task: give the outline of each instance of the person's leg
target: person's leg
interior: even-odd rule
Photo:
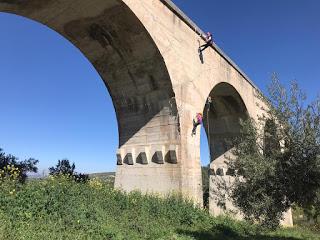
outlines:
[[[202,48],[206,46],[208,44],[206,43],[200,46],[200,48]]]
[[[196,127],[194,125],[193,127],[191,136],[194,136],[196,133]]]
[[[207,45],[205,44],[204,44],[199,47],[199,51],[202,51],[202,47],[203,48]]]
[[[202,52],[203,51],[210,46],[211,46],[211,43],[208,43],[202,46],[204,47],[203,48],[199,50]]]
[[[195,135],[196,133],[196,123],[194,119],[193,120],[193,127],[191,136]]]
[[[196,135],[196,130],[198,125],[200,125],[200,123],[196,123],[193,119],[193,127],[192,132],[192,136],[195,135]]]

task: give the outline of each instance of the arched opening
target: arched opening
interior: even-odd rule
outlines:
[[[117,121],[110,95],[106,91],[105,87],[98,73],[88,61],[75,46],[55,32],[41,24],[13,14],[0,13],[0,27],[3,33],[0,42],[0,63],[1,67],[0,76],[1,89],[0,100],[0,107],[1,111],[0,122],[1,141],[0,146],[7,153],[11,153],[22,160],[31,157],[40,160],[38,167],[39,171],[34,177],[41,177],[48,174],[48,168],[57,164],[58,159],[68,159],[76,164],[76,171],[84,173],[115,171],[114,155],[118,146],[118,134]]]
[[[207,143],[209,156],[208,169],[208,179],[210,175],[221,176],[226,176],[231,174],[227,167],[226,162],[231,149],[234,147],[234,140],[240,132],[241,125],[240,124],[241,119],[245,120],[248,116],[246,107],[241,97],[235,88],[229,84],[224,82],[216,85],[209,94],[208,99],[204,108],[203,116],[203,124],[207,139]],[[209,192],[209,188],[204,193],[204,202],[208,204]],[[205,186],[210,185],[210,181],[206,179],[207,182],[202,184]]]
[[[70,1],[49,1],[31,0],[29,1],[0,1],[0,12],[11,13],[31,19],[43,24],[59,33],[81,51],[97,71],[109,91],[116,113],[119,132],[119,147],[151,144],[163,144],[163,142],[175,142],[178,137],[178,127],[176,105],[170,101],[174,96],[171,81],[163,59],[156,45],[148,32],[138,18],[121,0],[96,0],[88,1],[84,0]]]
[[[209,95],[211,99],[211,103],[207,102],[207,103],[204,109],[204,125],[205,131],[207,135],[209,148],[210,158],[210,162],[216,161],[225,154],[233,147],[232,143],[234,138],[239,134],[240,130],[240,119],[245,120],[247,117],[247,110],[239,94],[234,87],[227,83],[220,83],[215,86]]]

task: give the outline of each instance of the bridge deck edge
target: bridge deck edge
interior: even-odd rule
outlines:
[[[205,40],[205,35],[204,31],[203,31],[178,7],[171,1],[173,0],[159,0],[173,12],[186,24],[195,32],[198,34]],[[219,54],[222,57],[239,72],[239,74],[243,76],[249,83],[253,87],[260,92],[260,90],[253,82],[240,68],[230,57],[228,57],[226,53],[214,43],[213,42],[213,47]]]

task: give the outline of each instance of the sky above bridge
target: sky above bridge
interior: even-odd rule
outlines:
[[[111,99],[100,77],[85,57],[71,44],[58,34],[44,26],[30,20],[10,14],[0,13],[0,92],[0,147],[22,159],[32,157],[39,159],[40,172],[55,164],[58,159],[67,158],[75,163],[79,172],[115,171],[115,153],[118,143],[117,123]],[[257,86],[265,92],[272,73],[277,72],[281,80],[286,84],[295,79],[312,99],[320,92],[320,0],[201,0],[194,1],[176,0],[174,1],[203,31],[212,31],[216,44],[226,52],[254,82]],[[203,164],[209,163],[205,133],[202,129],[201,148],[201,156]]]

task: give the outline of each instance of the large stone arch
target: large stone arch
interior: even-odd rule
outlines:
[[[74,0],[66,1],[46,0],[0,0],[0,12],[4,12],[19,15],[43,24],[57,32],[74,44],[94,66],[104,82],[111,96],[117,117],[119,133],[119,147],[117,159],[118,166],[116,186],[127,190],[138,188],[143,191],[147,191],[159,188],[163,192],[179,189],[180,173],[176,168],[175,164],[169,165],[161,172],[160,164],[154,163],[156,170],[146,174],[147,168],[142,176],[148,175],[148,179],[142,179],[137,175],[133,177],[120,169],[125,166],[139,164],[137,158],[142,155],[147,157],[147,164],[151,162],[153,155],[161,150],[165,156],[170,149],[170,155],[175,156],[179,143],[179,120],[174,99],[174,93],[170,77],[164,60],[156,44],[143,24],[131,9],[122,0]],[[164,178],[169,184],[160,183]],[[173,169],[168,176],[168,168]],[[138,167],[144,167],[143,161]],[[144,181],[155,181],[150,184]],[[178,172],[172,176],[174,171]]]
[[[87,1],[83,0],[71,1],[44,1],[40,0],[16,1],[0,0],[0,11],[12,13],[32,19],[47,26],[59,33],[74,44],[88,59],[99,73],[111,95],[117,116],[119,128],[119,146],[135,141],[145,142],[138,135],[139,131],[168,105],[168,101],[174,94],[169,75],[162,57],[156,45],[143,25],[135,15],[121,0],[95,0]]]

